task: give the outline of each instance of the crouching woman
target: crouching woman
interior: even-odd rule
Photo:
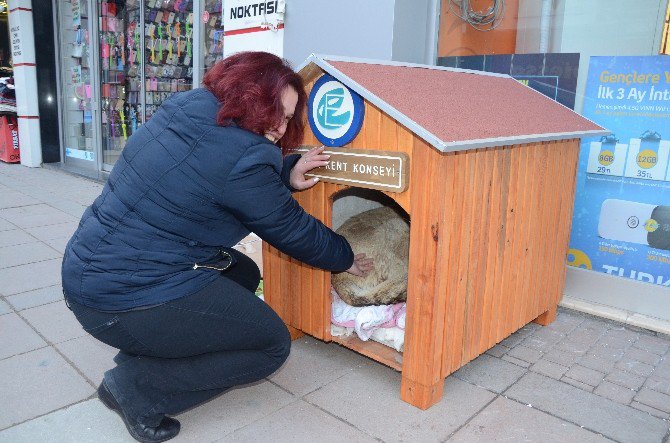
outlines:
[[[284,154],[302,141],[305,94],[301,78],[279,58],[268,53],[254,52],[231,55],[212,68],[204,77],[204,87],[174,95],[130,137],[100,196],[88,207],[66,249],[61,270],[65,300],[86,331],[99,340],[119,350],[115,367],[107,371],[98,390],[100,401],[120,415],[132,437],[143,442],[167,441],[180,431],[180,423],[171,416],[209,400],[235,385],[250,383],[268,376],[280,367],[290,352],[290,337],[286,327],[273,310],[254,295],[261,275],[255,263],[231,247],[252,231],[279,250],[310,265],[332,271],[346,271],[363,276],[373,267],[370,259],[354,254],[346,240],[306,213],[290,194],[311,187],[317,182],[303,175],[313,168],[326,165],[328,157],[318,147],[301,156]]]

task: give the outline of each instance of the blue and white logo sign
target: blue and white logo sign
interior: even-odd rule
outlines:
[[[351,142],[361,129],[364,117],[364,103],[362,98],[356,93],[326,73],[317,80],[310,94],[308,102],[308,120],[311,128],[316,137],[320,142],[329,147],[342,146]]]

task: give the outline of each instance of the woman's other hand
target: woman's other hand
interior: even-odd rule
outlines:
[[[372,258],[366,258],[366,254],[362,253],[354,255],[354,262],[350,268],[346,272],[357,276],[366,277],[370,271],[374,269],[374,264]]]
[[[301,191],[309,188],[313,186],[318,182],[318,177],[306,178],[304,174],[315,168],[326,166],[331,155],[323,154],[325,147],[321,145],[321,147],[312,148],[302,156],[292,169],[289,178],[291,187],[296,190]]]

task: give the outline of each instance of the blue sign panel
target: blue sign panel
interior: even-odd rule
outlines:
[[[364,101],[359,95],[328,74],[326,74],[317,80],[310,94],[308,102],[308,120],[311,128],[317,139],[326,146],[331,147],[343,146],[351,142],[361,129],[364,118]]]

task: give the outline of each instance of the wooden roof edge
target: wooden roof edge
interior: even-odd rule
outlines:
[[[560,140],[566,140],[587,137],[610,135],[612,131],[604,130],[592,130],[558,133],[531,134],[511,137],[501,137],[445,142],[439,147],[435,146],[439,150],[445,152],[452,152],[473,149],[492,147],[497,147]]]

